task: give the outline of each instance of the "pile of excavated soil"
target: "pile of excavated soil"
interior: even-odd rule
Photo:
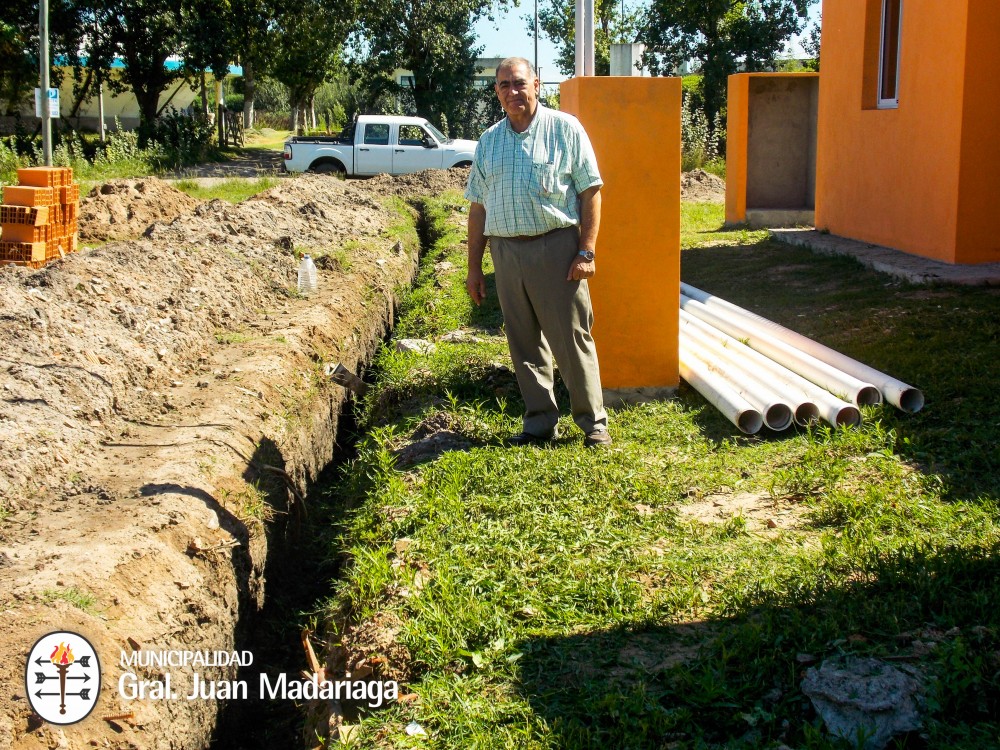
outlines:
[[[447,190],[455,190],[464,193],[469,173],[469,167],[455,167],[447,170],[433,169],[394,177],[384,173],[356,183],[361,189],[383,195],[395,195],[404,197],[433,194],[438,194]]]
[[[117,179],[96,187],[85,197],[81,199],[78,223],[80,239],[86,241],[106,241],[140,236],[146,228],[155,222],[169,222],[197,206],[200,201],[172,187],[165,182],[156,178],[138,179]]]
[[[470,169],[458,167],[447,170],[427,170],[412,174],[395,177],[384,174],[356,183],[362,190],[374,192],[383,195],[398,195],[404,197],[437,193],[451,189],[464,193]],[[681,192],[682,200],[696,202],[723,202],[725,198],[725,181],[717,176],[700,169],[681,174]]]
[[[681,197],[683,201],[698,202],[725,202],[725,181],[717,176],[700,169],[696,169],[690,172],[682,173],[681,178]]]
[[[193,669],[134,669],[149,681],[170,670],[179,700],[128,701],[119,691],[120,655],[139,650],[229,651],[238,646],[237,628],[251,628],[265,594],[264,566],[268,540],[304,513],[305,489],[332,457],[345,390],[322,375],[324,363],[339,362],[359,373],[391,322],[396,292],[411,280],[418,250],[415,234],[403,243],[389,230],[400,218],[359,185],[306,174],[235,206],[213,200],[166,223],[156,223],[143,239],[115,242],[71,255],[37,271],[9,266],[0,270],[0,650],[11,657],[0,661],[0,748],[167,748],[208,746],[220,704],[210,700],[186,701]],[[97,649],[103,671],[97,705],[86,721],[62,728],[42,723],[32,714],[24,689],[24,658],[39,637],[56,629],[83,633]],[[320,269],[319,292],[307,299],[295,294],[296,249],[335,247],[349,254],[343,268]],[[137,204],[162,182],[134,181]],[[233,668],[217,668],[212,677],[233,680]],[[165,190],[165,202],[176,208],[177,191]]]

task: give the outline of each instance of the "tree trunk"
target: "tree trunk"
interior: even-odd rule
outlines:
[[[81,86],[79,94],[74,100],[68,118],[77,117],[80,108],[84,100],[90,97],[90,91],[94,75],[94,70],[88,66],[85,80]]]
[[[311,95],[309,100],[310,124],[311,130],[317,130],[317,125],[315,107],[315,95]]]
[[[440,124],[439,119],[434,111],[433,92],[429,83],[422,79],[419,75],[414,75],[414,81],[413,94],[415,107],[417,116],[425,118],[436,125]]]
[[[153,124],[157,117],[159,97],[160,91],[144,88],[134,87],[133,90],[139,105],[140,115],[140,126],[139,130],[140,138],[140,146],[144,148],[148,145],[148,138]]]
[[[207,121],[209,114],[209,108],[207,95],[206,74],[203,70],[200,75],[201,114]]]
[[[244,128],[248,129],[254,127],[254,110],[255,88],[255,81],[253,67],[252,63],[247,63],[243,65],[244,76],[244,101],[243,116]]]

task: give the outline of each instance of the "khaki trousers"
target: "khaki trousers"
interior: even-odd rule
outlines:
[[[553,355],[570,395],[573,420],[586,433],[607,425],[607,415],[604,408],[597,354],[591,334],[593,315],[587,281],[565,281],[568,270],[578,250],[578,228],[569,227],[529,240],[515,240],[499,237],[490,238],[497,290],[505,324],[505,330],[517,380],[526,408],[523,420],[524,432],[547,437],[555,429],[559,415],[554,393]]]

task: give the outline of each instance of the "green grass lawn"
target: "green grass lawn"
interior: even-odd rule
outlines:
[[[995,414],[1000,296],[997,290],[911,287],[845,260],[812,255],[747,230],[722,231],[723,207],[706,203],[683,206],[682,278],[922,387],[928,404],[917,416],[869,407],[862,428],[836,431],[820,427],[746,437],[683,383],[676,399],[612,412],[613,449],[588,452],[567,416],[561,425],[564,436],[550,447],[505,449],[500,441],[520,428],[521,401],[511,372],[494,292],[481,309],[472,306],[464,292],[464,201],[454,193],[426,204],[434,247],[425,257],[417,287],[404,302],[395,336],[435,339],[460,327],[477,340],[439,341],[431,354],[399,354],[389,345],[377,357],[375,385],[358,411],[363,436],[356,457],[323,492],[341,520],[333,552],[347,561],[326,609],[327,638],[370,656],[384,655],[417,699],[361,716],[356,747],[515,748],[849,748],[853,744],[830,737],[799,686],[808,667],[840,654],[872,655],[917,668],[926,687],[925,727],[898,747],[979,749],[1000,746],[1000,528],[1000,428]],[[427,736],[409,736],[404,729],[415,720]]]
[[[203,186],[193,179],[184,179],[173,182],[173,187],[201,200],[222,199],[234,204],[265,191],[277,185],[280,180],[270,177],[259,178],[232,178],[210,185]]]
[[[276,130],[269,128],[263,128],[261,129],[250,129],[245,132],[245,146],[249,148],[258,148],[278,151],[282,151],[284,143],[293,133],[289,130]]]

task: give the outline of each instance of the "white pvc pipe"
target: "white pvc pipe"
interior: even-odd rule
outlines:
[[[864,382],[829,365],[764,332],[741,325],[740,320],[715,308],[710,309],[704,304],[682,294],[681,307],[702,320],[738,339],[765,355],[832,393],[859,406],[881,403],[881,394],[873,384]]]
[[[819,408],[801,390],[788,386],[787,381],[775,377],[772,373],[759,363],[758,359],[770,362],[767,358],[723,333],[709,326],[681,309],[680,314],[681,334],[697,339],[718,358],[724,360],[735,368],[744,376],[752,381],[754,390],[760,393],[769,401],[789,404],[795,423],[803,425],[820,420]]]
[[[681,290],[683,294],[704,304],[711,309],[719,309],[738,316],[761,332],[777,338],[823,362],[860,380],[871,383],[878,389],[888,402],[908,413],[916,413],[924,406],[924,396],[920,390],[813,340],[736,305],[687,284],[681,283]]]
[[[727,382],[710,371],[701,360],[687,352],[682,344],[680,348],[679,367],[680,375],[727,418],[743,432],[747,434],[756,434],[763,425],[762,415],[732,389]]]
[[[832,425],[839,427],[861,425],[861,412],[853,405],[840,399],[794,372],[682,309],[680,313],[680,323],[687,327],[696,327],[706,335],[715,339],[724,347],[725,351],[746,360],[749,368],[760,370],[764,377],[769,377],[778,389],[796,402],[796,421],[803,426],[820,417]]]
[[[580,77],[584,75],[585,43],[584,20],[585,9],[584,11],[585,0],[576,0],[575,27],[575,76]]]
[[[761,413],[765,425],[771,430],[782,431],[789,428],[793,421],[793,408],[782,396],[765,383],[761,381],[742,365],[726,355],[724,348],[695,329],[684,326],[680,331],[682,347],[703,361],[709,369],[728,381],[735,391]]]
[[[586,10],[584,24],[585,53],[584,62],[584,75],[589,76],[595,76],[595,0],[584,0]]]

